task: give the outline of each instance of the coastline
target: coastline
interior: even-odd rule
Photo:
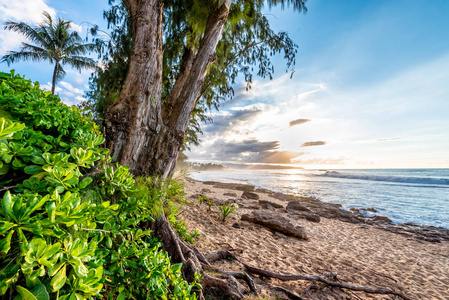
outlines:
[[[447,288],[449,280],[449,229],[413,224],[392,224],[387,218],[380,216],[369,217],[357,211],[352,212],[341,209],[341,205],[325,203],[313,198],[293,196],[262,189],[257,189],[252,185],[214,182],[201,182],[189,178],[185,180],[186,198],[194,203],[180,215],[185,219],[189,230],[197,229],[202,233],[197,243],[197,248],[204,252],[227,248],[242,249],[237,255],[241,260],[253,266],[279,273],[319,275],[330,272],[338,272],[340,280],[355,285],[391,289],[402,293],[414,299],[449,299]],[[256,284],[262,295],[287,299],[284,294],[271,290],[269,286],[282,286],[296,293],[305,299],[384,299],[389,296],[346,291],[340,289],[321,286],[310,288],[310,282],[299,282],[283,283],[273,278],[268,284],[265,280],[257,279]],[[251,218],[256,214],[273,216],[305,229],[308,239],[303,240],[251,222]],[[198,195],[210,198],[217,206],[226,203],[236,203],[240,208],[224,223],[215,220],[218,212],[215,207],[209,212],[206,205],[199,206]],[[231,270],[239,269],[238,265],[224,261],[220,267]],[[255,193],[259,199],[245,199],[241,196],[246,192]]]

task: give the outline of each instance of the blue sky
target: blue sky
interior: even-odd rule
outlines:
[[[294,40],[300,46],[293,78],[283,72],[285,65],[281,57],[274,58],[276,72],[273,81],[256,79],[250,92],[245,91],[243,83],[236,84],[236,98],[222,105],[220,111],[211,113],[216,122],[204,126],[203,142],[188,154],[191,160],[225,162],[290,164],[311,168],[402,168],[449,167],[449,40],[447,32],[449,25],[449,1],[439,0],[428,1],[382,0],[373,1],[349,0],[309,0],[307,14],[299,14],[277,8],[266,13],[274,29],[287,31]],[[40,18],[39,10],[45,9],[77,24],[87,21],[105,27],[101,12],[107,7],[107,1],[63,1],[25,0],[21,2],[0,0],[0,22],[10,18],[17,21],[38,22]],[[66,103],[73,104],[81,100],[88,83],[89,72],[71,71],[60,85],[59,93]],[[23,63],[12,66],[20,73],[45,85],[50,82],[52,69],[47,63]],[[7,50],[17,49],[19,38],[0,30],[0,56]],[[290,121],[303,120],[300,124],[290,126]],[[85,35],[85,24],[77,28]],[[0,69],[7,70],[8,66],[1,64]]]

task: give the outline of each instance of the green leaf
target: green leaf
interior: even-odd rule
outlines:
[[[2,166],[0,168],[0,176],[8,173],[10,166],[7,164],[3,164],[2,162]]]
[[[37,300],[49,300],[50,298],[50,297],[44,285],[42,284],[38,284],[32,291],[33,295],[35,296]]]
[[[12,162],[12,166],[15,168],[21,168],[26,165],[18,158],[15,158]]]
[[[4,221],[0,221],[0,235],[1,235],[5,234],[8,230],[15,226],[16,224],[10,222]]]
[[[122,292],[124,293],[120,293],[117,297],[116,300],[126,300],[126,293]]]
[[[10,230],[7,236],[0,240],[0,255],[4,256],[5,255],[8,253],[11,248],[11,241],[14,231],[15,230]]]
[[[20,299],[25,300],[37,300],[37,298],[28,290],[27,289],[20,286],[17,286],[17,289],[20,294],[23,297]]]
[[[31,160],[34,163],[38,165],[43,165],[45,164],[45,160],[42,157],[38,156],[33,156]]]
[[[37,174],[42,172],[43,170],[41,166],[34,165],[30,165],[26,167],[25,168],[24,170],[26,174],[33,175]]]
[[[91,177],[87,177],[85,178],[81,181],[79,185],[80,189],[83,189],[89,185],[93,180]]]
[[[67,279],[66,274],[66,265],[64,265],[51,280],[50,284],[52,287],[52,292],[55,292],[59,290],[63,287],[66,282]]]
[[[11,195],[9,191],[7,191],[4,195],[2,201],[2,207],[7,216],[16,221],[18,221],[17,220],[13,214],[12,210],[13,206]]]

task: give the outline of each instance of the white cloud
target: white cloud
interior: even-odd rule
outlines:
[[[3,23],[9,20],[19,22],[25,22],[31,25],[35,25],[42,22],[42,14],[45,10],[54,18],[56,15],[56,10],[53,8],[47,5],[46,0],[24,0],[18,1],[4,0],[0,0],[0,22]],[[14,50],[18,47],[23,40],[22,36],[14,32],[4,30],[2,25],[0,32],[0,55],[4,55],[7,51]]]
[[[60,81],[58,84],[70,92],[74,94],[78,94],[82,95],[84,92],[84,91],[78,88],[73,87],[72,84],[69,83],[64,81]]]
[[[83,97],[84,93],[84,91],[78,88],[74,87],[69,83],[64,81],[61,81],[56,84],[55,90],[55,94],[60,96],[60,97],[62,101],[63,102],[68,105],[76,105],[83,101],[87,100],[87,99]],[[47,81],[47,84],[45,84],[41,85],[41,88],[47,90],[47,91],[51,91],[51,83]]]
[[[70,27],[72,30],[77,32],[80,33],[83,31],[84,27],[84,26],[76,24],[72,22],[71,25],[71,27]]]

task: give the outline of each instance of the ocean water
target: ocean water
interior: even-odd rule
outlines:
[[[203,181],[213,181],[250,184],[262,188],[284,193],[302,196],[313,196],[324,202],[341,203],[345,209],[356,208],[367,208],[374,207],[378,212],[377,214],[387,216],[396,223],[412,222],[422,224],[449,228],[449,169],[365,169],[361,170],[241,170],[207,171],[192,174],[193,178]]]

